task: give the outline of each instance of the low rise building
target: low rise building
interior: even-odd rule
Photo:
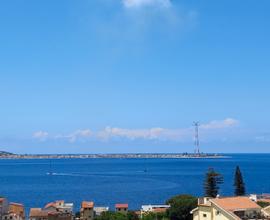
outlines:
[[[80,220],[93,220],[94,218],[94,202],[90,201],[84,201],[81,203],[80,216]]]
[[[142,205],[141,210],[141,212],[142,214],[151,212],[158,213],[162,212],[166,212],[166,210],[170,208],[170,205]]]
[[[5,198],[1,197],[0,200],[0,218],[1,220],[3,216],[7,214],[8,214],[9,208],[8,204],[8,200]]]
[[[109,211],[109,207],[94,207],[94,215],[96,216],[100,216],[102,213],[107,212]]]
[[[50,211],[54,212],[57,211],[65,213],[73,213],[73,203],[65,203],[65,201],[63,200],[56,200],[58,201],[48,203],[48,205],[47,203],[43,209],[44,210],[49,212]]]
[[[25,220],[25,213],[24,206],[23,204],[11,202],[10,204],[9,202],[9,213],[8,211],[9,218],[10,220],[13,219],[21,220]]]
[[[128,211],[128,204],[115,204],[115,210],[116,212],[127,213]]]
[[[20,215],[18,215],[14,213],[10,213],[6,214],[2,216],[2,220],[23,220]]]
[[[65,201],[63,200],[58,200],[58,201],[47,203],[44,208],[31,208],[30,210],[30,214],[29,219],[32,220],[72,220],[73,218],[73,203],[65,203]]]
[[[230,220],[253,219],[260,219],[262,216],[261,207],[258,205],[248,197],[226,197],[222,198],[200,198],[198,201],[198,207],[191,211],[193,215],[193,220]]]
[[[48,220],[72,220],[73,218],[72,213],[68,212],[56,211],[51,211],[53,212],[48,212]]]
[[[40,208],[31,208],[30,211],[29,216],[29,220],[48,220],[48,212],[43,210]]]

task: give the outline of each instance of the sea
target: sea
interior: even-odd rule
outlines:
[[[213,168],[218,172],[224,176],[224,182],[220,188],[220,195],[225,196],[233,195],[233,180],[235,167],[239,165],[243,175],[246,186],[247,193],[270,193],[270,154],[229,154],[226,158],[214,159],[104,159],[4,159],[0,160],[0,196],[7,197],[9,201],[24,203],[27,213],[31,207],[43,207],[47,202],[58,200],[63,200],[74,203],[75,211],[78,211],[81,201],[85,200],[90,201],[94,201],[96,206],[109,206],[112,210],[115,203],[128,203],[130,208],[135,210],[140,208],[143,204],[164,204],[166,200],[175,195],[182,194],[191,194],[195,196],[199,196],[203,195],[203,186],[205,174],[209,168]],[[53,175],[48,175],[51,171]]]

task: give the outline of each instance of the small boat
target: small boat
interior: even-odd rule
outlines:
[[[46,175],[56,175],[56,173],[52,172],[52,164],[50,159],[50,168],[49,172],[46,173]]]
[[[57,173],[51,172],[47,172],[46,175],[57,175]]]

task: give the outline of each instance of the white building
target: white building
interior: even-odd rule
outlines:
[[[248,197],[235,197],[213,198],[200,198],[198,201],[198,207],[192,210],[191,212],[193,215],[193,220],[237,220],[246,219],[244,220],[253,219],[260,219],[262,214],[260,205],[258,205]]]
[[[46,211],[59,211],[65,213],[73,213],[73,205],[74,207],[73,203],[65,203],[65,201],[63,200],[59,200],[54,202],[49,203],[45,206],[43,210]]]
[[[99,216],[104,212],[108,212],[109,211],[109,207],[94,207],[94,210],[95,216]]]
[[[160,210],[164,209],[165,210],[171,207],[169,206],[171,205],[142,205],[141,207],[141,211],[144,212],[155,212],[156,210]]]

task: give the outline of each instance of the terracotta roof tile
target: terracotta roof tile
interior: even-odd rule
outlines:
[[[94,206],[94,202],[90,201],[83,201],[81,204],[81,208],[93,208]]]
[[[49,214],[45,211],[44,211],[40,208],[31,208],[30,211],[30,215],[28,216],[33,217],[47,217],[48,215]]]
[[[19,206],[24,207],[24,205],[20,203],[10,202],[9,204],[13,206]]]
[[[247,197],[227,197],[223,198],[219,198],[211,199],[210,201],[222,208],[226,210],[231,211],[245,209],[260,209],[260,206],[258,205]]]
[[[115,204],[115,208],[128,208],[128,204]]]
[[[46,209],[47,208],[52,207],[56,207],[56,203],[55,202],[51,202],[47,204],[46,204],[44,208]]]

